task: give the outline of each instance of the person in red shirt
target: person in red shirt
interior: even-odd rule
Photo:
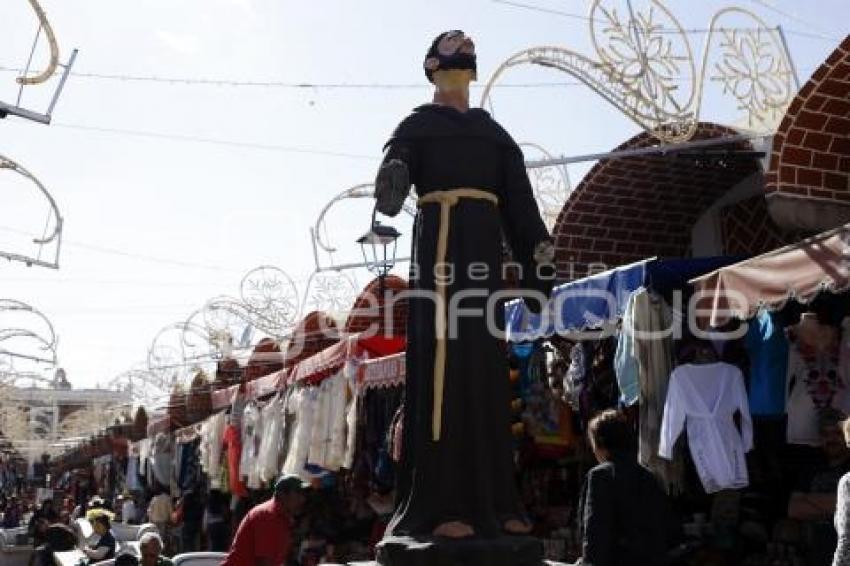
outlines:
[[[305,489],[310,486],[295,476],[289,475],[280,477],[275,485],[274,495],[272,499],[255,507],[245,516],[238,529],[228,554],[221,566],[284,566],[289,558],[292,548],[292,532],[293,518],[302,512],[306,499]]]

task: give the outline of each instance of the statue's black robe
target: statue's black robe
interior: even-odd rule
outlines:
[[[435,306],[432,300],[412,298],[409,303],[406,386],[402,460],[398,476],[397,509],[387,533],[395,535],[429,535],[438,524],[455,519],[471,524],[480,536],[498,536],[505,520],[520,517],[513,463],[509,413],[510,396],[506,357],[497,337],[488,331],[485,316],[469,316],[459,319],[457,337],[447,343],[441,438],[435,442],[432,437],[433,374],[435,347]],[[553,281],[536,277],[533,256],[535,245],[550,238],[536,204],[519,147],[485,110],[475,109],[462,113],[451,107],[430,104],[419,107],[399,125],[388,144],[384,162],[398,158],[408,165],[410,179],[420,197],[433,191],[468,187],[494,193],[499,199],[498,207],[485,200],[461,199],[451,212],[447,262],[454,266],[454,282],[447,288],[447,304],[460,289],[484,289],[488,296],[502,288],[503,233],[513,252],[514,260],[524,265],[522,285],[548,293]],[[415,220],[410,288],[435,291],[434,268],[441,210],[438,204],[422,204]],[[487,297],[462,300],[460,308],[486,308]],[[485,280],[472,280],[467,270],[472,263],[479,264],[471,274],[479,279],[483,263],[489,268]],[[496,308],[497,319],[503,327],[503,309]]]

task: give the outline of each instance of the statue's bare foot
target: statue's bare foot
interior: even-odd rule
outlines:
[[[532,532],[532,525],[524,521],[517,519],[510,519],[504,523],[503,528],[506,533],[513,535],[526,535]]]
[[[470,537],[474,535],[474,529],[469,525],[459,521],[450,521],[439,525],[433,532],[433,535],[439,537],[444,537],[457,539]]]

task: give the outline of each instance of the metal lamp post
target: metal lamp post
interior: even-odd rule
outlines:
[[[383,295],[385,278],[395,264],[398,238],[402,235],[392,226],[382,224],[375,219],[377,210],[373,209],[371,225],[369,231],[358,239],[367,269],[379,278],[379,293]]]

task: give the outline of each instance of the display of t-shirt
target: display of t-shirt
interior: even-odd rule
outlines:
[[[786,409],[786,378],[788,370],[789,346],[783,328],[778,322],[776,314],[762,310],[750,323],[745,342],[750,361],[749,404],[751,414],[761,416],[775,416],[784,414]]]
[[[839,369],[839,349],[837,343],[822,350],[818,350],[798,340],[790,345],[788,363],[788,416],[787,437],[788,443],[818,446],[822,443],[818,417],[823,410],[833,408],[846,412],[850,407],[846,406],[847,398],[845,394],[846,386]]]
[[[753,446],[752,424],[743,377],[740,370],[731,364],[721,362],[708,364],[686,364],[678,367],[672,372],[669,384],[662,423],[659,456],[671,460],[675,443],[682,431],[686,427],[690,452],[705,491],[710,494],[725,489],[736,489],[745,487],[749,484],[745,455]],[[741,417],[741,431],[737,428],[734,418],[736,411]]]

